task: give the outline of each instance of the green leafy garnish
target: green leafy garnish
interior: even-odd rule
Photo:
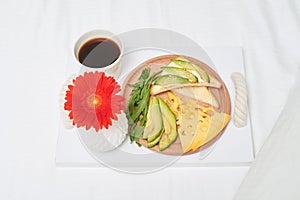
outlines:
[[[148,101],[149,103],[151,85],[154,80],[159,73],[161,73],[161,71],[154,73],[150,76],[150,68],[145,68],[142,72],[139,78],[137,83],[133,84],[129,84],[130,87],[133,87],[128,104],[128,107],[126,113],[128,119],[129,127],[129,133],[131,142],[135,141],[140,147],[139,141],[139,138],[141,138],[143,134],[144,128],[146,124],[146,117],[148,110]]]

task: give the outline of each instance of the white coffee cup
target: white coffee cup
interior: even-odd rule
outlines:
[[[77,63],[80,67],[82,71],[97,71],[104,72],[108,76],[112,76],[116,78],[119,78],[120,74],[120,63],[123,53],[123,47],[122,42],[116,35],[109,31],[105,30],[93,30],[86,33],[79,37],[79,38],[75,44],[74,49],[74,55]],[[113,41],[113,42],[117,44],[120,50],[120,54],[118,58],[114,62],[107,66],[98,68],[92,67],[87,66],[79,62],[79,52],[82,46],[92,39],[96,39],[97,38],[106,38]]]

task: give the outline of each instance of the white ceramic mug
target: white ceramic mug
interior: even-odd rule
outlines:
[[[120,74],[120,63],[123,53],[123,47],[122,42],[116,35],[109,31],[105,30],[93,30],[84,34],[80,37],[79,38],[75,44],[74,49],[74,55],[77,63],[81,68],[82,71],[99,71],[104,72],[107,74],[106,75],[115,77],[116,79],[119,78]],[[106,38],[111,40],[117,44],[120,50],[120,54],[118,58],[114,62],[107,66],[103,67],[95,68],[89,67],[79,62],[79,52],[82,46],[89,41],[98,38]]]

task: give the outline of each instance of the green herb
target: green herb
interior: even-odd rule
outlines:
[[[126,112],[129,123],[129,133],[131,142],[135,141],[140,147],[139,141],[139,138],[141,138],[143,134],[144,128],[146,124],[146,117],[148,110],[148,101],[149,103],[151,85],[154,80],[159,73],[161,73],[161,71],[154,73],[150,76],[150,68],[145,68],[142,72],[139,78],[137,83],[133,84],[129,84],[130,87],[133,87],[129,101],[127,110]]]

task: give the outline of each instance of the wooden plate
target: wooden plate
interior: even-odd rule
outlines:
[[[230,114],[231,108],[231,104],[229,94],[227,89],[223,81],[220,77],[214,70],[204,63],[194,58],[182,55],[165,55],[157,57],[148,60],[142,63],[133,70],[128,76],[123,84],[122,96],[123,95],[125,99],[125,108],[127,108],[128,102],[133,87],[129,87],[128,84],[132,84],[137,83],[143,69],[148,67],[151,69],[150,74],[154,72],[159,71],[161,66],[165,66],[169,64],[171,59],[174,59],[181,56],[196,64],[200,65],[209,75],[214,77],[222,84],[221,88],[209,88],[210,92],[215,96],[218,101],[220,105],[218,109],[215,108],[216,111],[225,113]],[[171,155],[185,155],[195,153],[208,147],[214,143],[223,133],[226,127],[218,133],[215,137],[201,146],[196,150],[185,153],[184,154],[180,142],[179,135],[175,142],[169,146],[166,150],[162,151],[159,150],[157,145],[150,149],[157,152],[164,154]],[[139,139],[142,145],[147,148],[147,140]]]

